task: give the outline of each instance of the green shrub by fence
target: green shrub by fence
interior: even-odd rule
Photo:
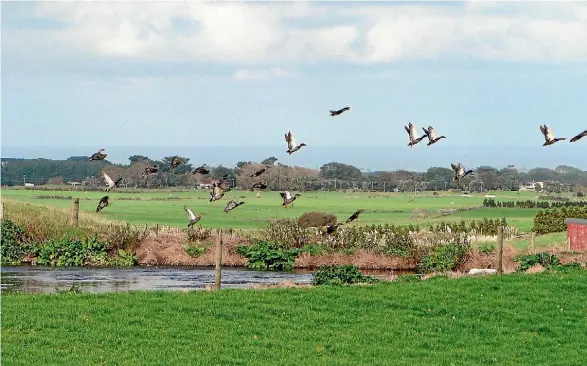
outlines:
[[[566,225],[563,221],[567,218],[574,218],[587,219],[587,207],[565,207],[558,209],[554,209],[538,212],[534,219],[533,231],[539,234],[543,234],[566,231]]]

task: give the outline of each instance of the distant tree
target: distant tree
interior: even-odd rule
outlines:
[[[483,183],[482,188],[489,190],[493,190],[499,187],[499,172],[496,168],[489,166],[481,166],[475,169],[475,175],[476,179],[481,181]]]
[[[90,156],[72,156],[68,158],[67,157],[67,161],[89,161]]]
[[[241,168],[246,165],[250,165],[254,163],[251,161],[239,161],[238,163],[237,161],[236,167],[240,169]]]
[[[273,156],[263,160],[261,163],[261,164],[266,165],[271,165],[275,164],[276,160],[277,161],[279,160],[275,157]]]
[[[351,165],[336,162],[333,162],[322,165],[319,175],[324,178],[330,179],[353,180],[360,180],[362,177],[361,171],[357,168]]]
[[[133,155],[128,158],[131,163],[148,163],[152,162],[152,160],[146,156],[140,155]]]
[[[47,184],[56,185],[60,185],[64,184],[63,178],[61,177],[52,177],[47,180]]]
[[[454,173],[452,169],[441,167],[430,167],[425,174],[425,179],[429,188],[437,190],[447,189],[450,188],[453,180]]]

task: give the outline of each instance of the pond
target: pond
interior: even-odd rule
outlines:
[[[0,270],[1,274],[1,285],[2,293],[54,293],[58,290],[66,290],[74,286],[83,292],[99,293],[104,292],[116,292],[138,290],[202,290],[208,285],[214,285],[214,267],[160,266],[138,266],[126,268],[51,267],[39,266],[2,266]],[[285,282],[300,284],[311,284],[312,275],[310,270],[298,270],[290,272],[255,271],[243,268],[222,268],[222,288],[249,288],[255,285],[263,284],[267,285]],[[364,271],[362,272],[382,279],[389,278],[391,271]]]

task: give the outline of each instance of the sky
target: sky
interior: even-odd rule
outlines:
[[[546,122],[557,136],[570,138],[587,128],[587,2],[333,2],[252,2],[248,1],[172,2],[1,2],[1,81],[2,157],[63,158],[73,155],[88,155],[104,147],[112,162],[127,163],[132,151],[155,158],[182,153],[197,163],[233,165],[238,161],[261,160],[273,154],[286,164],[314,167],[335,160],[371,170],[396,169],[422,170],[432,165],[450,166],[452,160],[468,165],[547,167],[566,164],[587,170],[587,140],[544,147],[539,125]],[[423,142],[410,150],[404,126],[410,121],[419,128],[431,125],[448,138],[428,148]],[[284,134],[290,131],[307,146],[288,157]],[[329,109],[352,108],[340,116],[330,118]]]

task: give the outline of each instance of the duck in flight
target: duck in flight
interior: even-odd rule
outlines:
[[[210,173],[210,170],[206,168],[206,164],[203,165],[194,169],[191,173],[194,174],[198,173],[201,174],[205,175]]]
[[[104,172],[103,173],[104,179],[107,186],[106,191],[107,192],[108,192],[112,189],[118,186],[119,183],[121,182],[123,178],[121,177],[116,180],[117,181],[112,180],[112,178]]]
[[[256,182],[258,183],[255,183],[251,186],[250,191],[252,192],[256,189],[260,189],[262,190],[267,188],[268,186],[264,183],[260,182]]]
[[[586,136],[587,136],[587,130],[584,131],[574,137],[570,139],[570,142],[575,142]]]
[[[96,160],[96,161],[105,159],[107,156],[107,154],[103,154],[102,152],[106,150],[104,149],[100,149],[99,151],[95,153],[90,156],[89,161],[91,161]]]
[[[423,137],[418,137],[416,127],[411,122],[407,125],[409,126],[404,126],[409,136],[410,141],[408,145],[411,148],[416,144],[420,142],[422,139],[426,137],[426,135],[422,136]]]
[[[147,177],[148,174],[153,174],[158,172],[158,168],[156,165],[152,165],[150,166],[146,166],[142,174],[141,173],[141,178],[146,177]]]
[[[325,233],[329,235],[335,232],[337,228],[343,225],[343,223],[337,223],[330,225],[326,227],[326,229]]]
[[[330,116],[337,116],[345,112],[346,111],[350,110],[350,107],[347,106],[343,108],[338,110],[330,110]]]
[[[232,210],[239,206],[244,204],[246,202],[241,202],[237,203],[236,201],[232,200],[230,200],[227,204],[224,210],[225,213],[227,213]]]
[[[431,126],[429,126],[428,129],[424,128],[422,128],[426,137],[428,137],[429,141],[426,146],[429,146],[437,142],[441,139],[446,138],[445,136],[437,136],[436,130]]]
[[[256,171],[249,176],[252,177],[257,177],[263,174],[266,170],[270,168],[269,164],[268,166],[267,164],[265,167]]]
[[[200,213],[197,217],[193,212],[193,211],[186,206],[184,206],[184,210],[185,210],[187,214],[189,219],[188,228],[190,228],[191,227],[202,219],[204,215],[204,213]]]
[[[109,202],[109,197],[107,196],[105,196],[101,198],[97,207],[96,210],[97,213],[101,211],[103,209],[108,206]]]
[[[290,206],[297,198],[301,196],[301,194],[297,193],[293,197],[289,191],[284,191],[286,192],[280,192],[280,194],[283,200],[282,206],[286,207],[286,208]]]
[[[174,156],[171,160],[170,164],[170,168],[171,170],[176,168],[178,166],[183,163],[183,160],[177,156]]]
[[[304,143],[297,145],[294,136],[290,133],[292,132],[288,132],[288,134],[285,134],[285,139],[288,144],[288,149],[286,152],[290,155],[297,151],[302,147],[307,145]]]
[[[351,215],[346,221],[346,223],[349,223],[357,219],[358,219],[359,215],[365,211],[365,210],[361,208]]]
[[[544,144],[541,146],[548,146],[562,140],[566,140],[566,138],[555,138],[552,129],[550,128],[545,124],[540,126],[541,131],[544,136],[545,140]]]
[[[464,166],[460,163],[457,164],[451,163],[451,166],[455,174],[453,178],[453,180],[457,181],[460,183],[462,178],[474,172],[472,171],[474,170],[467,170],[466,172]]]

